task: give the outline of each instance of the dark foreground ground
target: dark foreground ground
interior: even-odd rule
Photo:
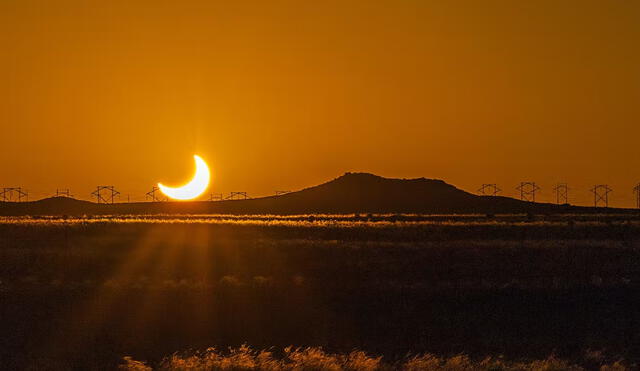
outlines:
[[[524,217],[372,216],[362,217],[178,217],[78,219],[18,218],[0,219],[0,364],[2,369],[114,369],[126,355],[153,364],[176,351],[247,344],[255,349],[321,345],[327,352],[346,353],[357,348],[391,361],[424,351],[444,357],[462,353],[475,357],[504,355],[510,359],[545,358],[551,354],[580,363],[586,352],[597,350],[611,359],[622,357],[629,363],[638,362],[640,344],[640,222],[632,216],[564,216],[529,218]]]

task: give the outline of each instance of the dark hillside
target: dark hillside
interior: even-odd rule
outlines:
[[[626,212],[630,210],[610,209],[600,209],[525,202],[507,197],[477,196],[459,189],[441,180],[421,178],[415,179],[396,179],[386,178],[366,173],[348,173],[326,183],[283,195],[244,200],[209,202],[203,201],[187,202],[125,203],[106,205],[60,197],[21,203],[0,203],[0,215],[72,215],[95,214],[195,214],[225,213],[238,214],[297,214],[320,213],[418,213],[427,214],[450,213],[551,213],[606,212]]]

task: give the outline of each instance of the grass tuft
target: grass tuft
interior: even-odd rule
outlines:
[[[257,351],[245,345],[236,348],[230,348],[226,351],[220,351],[215,348],[210,348],[205,351],[186,355],[174,354],[164,359],[154,369],[145,363],[125,356],[121,366],[120,370],[139,371],[301,371],[447,371],[583,371],[586,367],[552,356],[545,359],[524,361],[508,361],[501,357],[487,357],[476,361],[463,354],[450,357],[439,357],[432,354],[417,355],[398,362],[390,363],[384,362],[381,357],[373,357],[362,351],[353,351],[347,354],[328,353],[319,347],[296,348],[286,347],[279,358],[272,351],[264,350]],[[635,365],[627,365],[622,360],[609,364],[602,363],[595,367],[603,371],[625,371],[634,369]]]

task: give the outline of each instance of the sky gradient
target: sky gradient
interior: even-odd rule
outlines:
[[[111,184],[138,201],[156,182],[178,185],[193,175],[193,154],[199,154],[209,163],[213,176],[213,192],[246,191],[255,196],[273,194],[275,190],[295,190],[329,180],[349,171],[366,171],[389,177],[437,177],[471,192],[484,183],[498,183],[507,195],[515,195],[519,181],[537,181],[543,188],[537,199],[552,202],[552,186],[558,182],[569,182],[572,203],[587,204],[593,201],[587,190],[595,183],[608,183],[613,189],[612,206],[633,206],[632,187],[640,181],[640,1],[390,1],[55,1],[5,0],[0,3],[0,149],[0,187],[23,186],[37,199],[52,194],[56,188],[70,188],[75,197],[87,199],[97,184]]]

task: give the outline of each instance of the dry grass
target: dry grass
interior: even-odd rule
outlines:
[[[381,357],[372,357],[361,351],[356,351],[346,354],[327,353],[321,348],[314,347],[304,348],[287,347],[279,358],[271,351],[263,350],[259,351],[253,350],[246,345],[238,348],[231,348],[227,351],[220,351],[214,348],[188,355],[175,354],[166,358],[156,366],[152,367],[143,362],[134,360],[130,357],[124,357],[124,363],[120,366],[120,370],[141,371],[157,370],[162,371],[268,371],[389,371],[393,370],[412,371],[574,371],[586,370],[582,366],[551,356],[545,359],[528,361],[508,361],[500,357],[489,357],[479,360],[474,360],[465,355],[459,355],[447,358],[441,358],[431,354],[418,355],[399,362],[391,363],[384,362]],[[635,365],[627,365],[620,360],[610,364],[592,365],[586,369],[598,368],[602,371],[623,371],[635,369]]]
[[[194,224],[271,227],[276,226],[284,227],[345,228],[406,228],[446,226],[453,227],[494,227],[499,228],[512,227],[565,227],[569,221],[573,227],[615,226],[640,227],[640,218],[630,215],[566,215],[540,216],[532,220],[521,214],[503,215],[488,218],[484,215],[427,215],[405,214],[370,214],[364,215],[342,214],[269,215],[240,215],[222,214],[202,215],[198,214],[184,215],[159,215],[94,215],[77,217],[59,216],[0,216],[0,225],[40,226],[45,227],[58,226],[67,227],[72,226],[79,227],[89,225],[122,224]]]

